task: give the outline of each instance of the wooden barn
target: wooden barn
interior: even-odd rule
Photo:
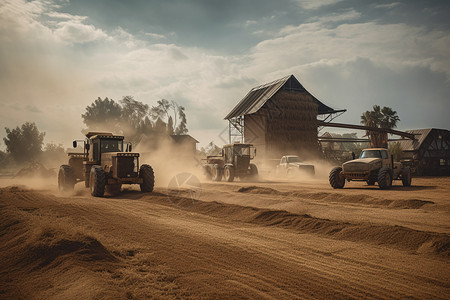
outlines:
[[[253,88],[232,110],[225,118],[229,123],[229,130],[230,142],[239,141],[256,145],[258,159],[275,159],[287,154],[296,155],[306,159],[316,157],[321,153],[318,141],[318,128],[317,120],[318,116],[329,116],[346,110],[335,110],[322,103],[307,91],[292,74],[278,80]]]
[[[431,129],[422,129],[405,131],[415,135],[415,140],[409,140],[406,139],[399,142],[401,150],[403,151],[403,158],[412,162],[413,168],[417,175],[450,175],[450,130],[430,128]]]
[[[195,159],[196,153],[196,144],[199,143],[196,139],[189,135],[185,134],[183,135],[170,135],[171,138],[173,142],[173,147],[175,147],[175,150],[178,154],[176,158],[178,159],[185,160],[191,160]]]

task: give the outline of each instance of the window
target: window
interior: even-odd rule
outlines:
[[[383,159],[387,159],[388,157],[387,151],[381,151],[381,156]]]
[[[366,150],[361,153],[360,158],[381,158],[381,155],[380,150]]]
[[[101,142],[101,151],[102,153],[109,152],[122,152],[123,150],[123,142],[122,140],[114,139],[102,139]]]
[[[281,164],[285,164],[286,162],[286,157],[283,157],[281,161]]]
[[[300,162],[301,162],[300,158],[296,156],[290,156],[292,157],[288,157],[287,159],[289,163]]]
[[[446,164],[446,159],[445,158],[441,158],[440,161],[440,166],[445,166]]]

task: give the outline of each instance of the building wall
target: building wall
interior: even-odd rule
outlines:
[[[418,167],[417,170],[419,174],[426,175],[450,175],[450,131],[446,130],[433,129],[428,135],[420,147],[416,157],[419,159]]]
[[[258,153],[263,152],[264,159],[275,159],[287,154],[298,155],[305,159],[316,158],[319,154],[318,138],[317,129],[317,122],[318,106],[313,100],[312,96],[303,92],[280,90],[259,110],[257,114],[245,116],[244,121],[244,138],[245,142],[252,143],[259,146],[257,149]]]
[[[257,153],[255,161],[262,160],[266,159],[266,139],[267,117],[260,112],[253,114],[244,116],[244,142],[253,144],[257,148]]]

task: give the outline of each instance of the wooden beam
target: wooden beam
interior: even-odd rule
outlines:
[[[391,129],[380,128],[372,127],[361,125],[348,124],[338,123],[333,123],[325,122],[318,120],[317,122],[318,126],[329,127],[334,127],[343,128],[354,129],[370,131],[384,132],[408,138],[414,140],[416,135],[409,133]]]

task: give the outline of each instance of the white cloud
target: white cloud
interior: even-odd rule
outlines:
[[[421,27],[415,27],[402,24],[393,24],[381,25],[374,23],[343,24],[335,28],[325,28],[321,22],[314,22],[295,27],[291,26],[282,29],[276,38],[261,42],[252,50],[253,68],[261,68],[273,70],[287,68],[291,65],[307,65],[322,61],[345,61],[352,60],[356,57],[366,57],[380,64],[395,66],[407,64],[420,66],[427,65],[434,71],[445,72],[450,79],[450,60],[445,51],[450,48],[450,32],[438,31],[428,31]],[[261,69],[258,73],[264,73]]]
[[[166,39],[166,36],[161,34],[153,33],[145,33],[145,35],[155,39]]]
[[[297,0],[302,8],[310,10],[317,9],[321,7],[326,6],[337,3],[343,1],[341,0]]]
[[[63,13],[52,11],[49,12],[44,14],[51,18],[57,19],[76,20],[80,22],[85,20],[88,18],[85,16],[80,16],[72,15],[67,13]]]
[[[2,94],[0,118],[3,126],[14,127],[26,121],[36,121],[40,129],[47,132],[49,140],[67,143],[82,129],[81,115],[85,107],[98,97],[108,97],[117,100],[126,95],[132,95],[138,100],[153,105],[161,98],[173,100],[186,107],[189,129],[203,138],[202,145],[217,137],[227,124],[223,118],[252,87],[293,73],[314,95],[333,107],[348,108],[344,93],[355,93],[349,99],[363,105],[357,98],[371,87],[370,82],[378,80],[377,87],[382,87],[383,81],[370,73],[386,77],[391,73],[400,77],[426,70],[442,72],[450,79],[450,64],[448,52],[450,48],[450,34],[445,31],[428,31],[423,28],[399,24],[386,25],[371,23],[344,24],[332,29],[323,25],[329,22],[340,22],[359,18],[359,13],[350,10],[341,15],[333,14],[299,26],[287,26],[251,49],[249,53],[232,56],[218,55],[197,47],[184,47],[166,42],[165,38],[153,33],[146,34],[161,43],[150,43],[139,39],[120,27],[108,32],[89,24],[85,17],[56,13],[43,2],[14,1],[21,7],[14,7],[9,0],[6,6],[0,6],[0,64],[0,88]],[[319,5],[327,5],[337,1],[306,2],[301,2],[311,9]],[[383,91],[371,91],[372,100],[378,96],[388,98]],[[38,18],[44,14],[51,18],[53,23],[46,23]],[[8,105],[19,101],[19,112]],[[75,47],[92,42],[91,47]],[[409,83],[402,83],[401,88],[407,89]],[[403,93],[412,99],[414,95]]]
[[[397,6],[401,4],[400,2],[391,2],[393,3],[383,4],[378,4],[374,7],[379,8],[386,9],[390,9]]]
[[[67,21],[61,22],[57,24],[58,28],[54,32],[55,37],[62,41],[72,44],[82,44],[105,38],[108,36],[101,30],[96,28],[92,25],[87,25],[80,22],[71,20],[72,21]]]
[[[350,10],[343,13],[333,13],[324,17],[314,18],[309,19],[312,21],[324,23],[334,22],[338,22],[351,21],[357,19],[361,17],[361,13],[358,12],[354,10]]]

